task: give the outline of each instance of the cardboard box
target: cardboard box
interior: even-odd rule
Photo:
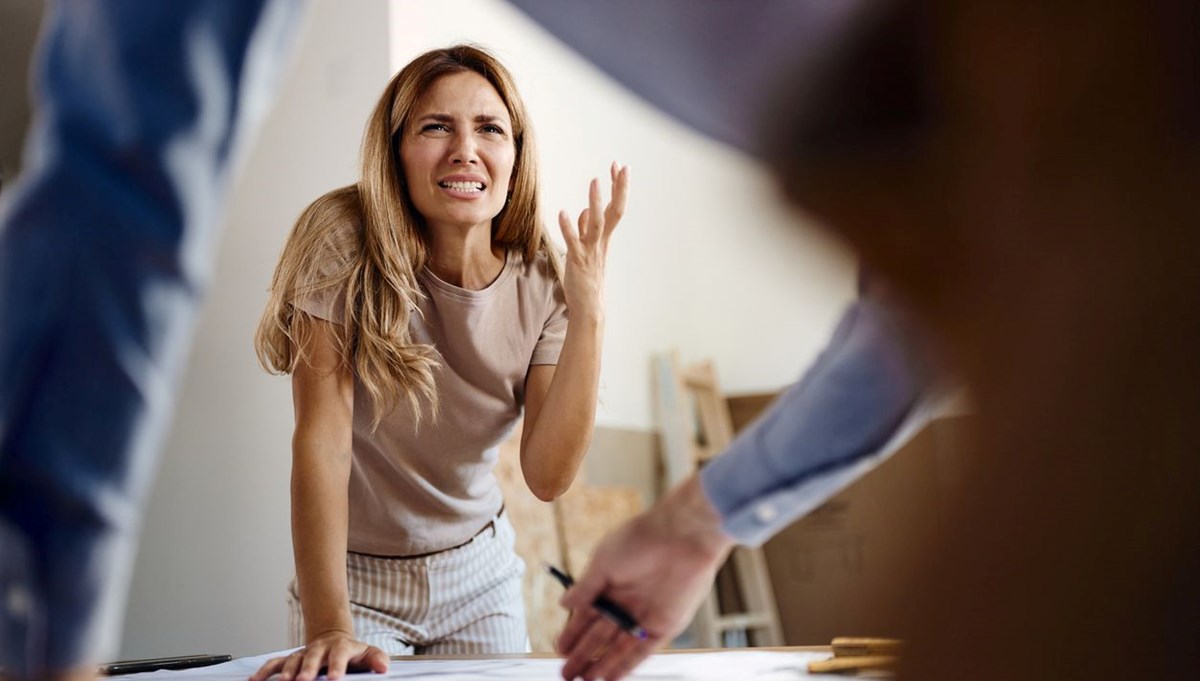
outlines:
[[[974,417],[961,415],[940,418],[932,422],[887,461],[765,544],[764,551],[778,606],[786,645],[826,644],[835,636],[889,636],[898,632],[903,615],[889,605],[899,589],[904,588],[907,573],[937,556],[924,555],[924,539],[929,531],[936,531],[952,511],[965,459],[967,436]]]
[[[952,510],[971,417],[959,416],[935,420],[890,459],[763,546],[779,609],[785,640],[788,645],[826,643],[836,636],[890,636],[899,632],[903,616],[890,605],[911,572],[933,557],[925,555],[925,539],[931,531],[937,531]]]

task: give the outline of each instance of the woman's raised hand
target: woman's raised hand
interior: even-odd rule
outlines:
[[[576,227],[572,225],[568,213],[564,210],[559,212],[559,223],[567,247],[566,264],[563,283],[568,307],[573,317],[591,314],[598,316],[602,315],[602,303],[604,272],[609,239],[625,211],[629,181],[629,168],[613,162],[610,170],[612,185],[612,199],[602,209],[599,182],[597,178],[591,181],[589,191],[589,206],[580,213]]]

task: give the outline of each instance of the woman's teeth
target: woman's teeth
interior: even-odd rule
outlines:
[[[459,191],[472,192],[478,192],[483,190],[483,183],[479,182],[462,182],[455,181],[451,182],[440,182],[438,186]]]

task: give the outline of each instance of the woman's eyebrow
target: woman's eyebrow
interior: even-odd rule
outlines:
[[[419,121],[431,120],[439,122],[453,122],[454,116],[447,113],[438,112],[436,113],[427,113],[416,119]],[[479,114],[473,117],[474,122],[481,123],[491,123],[498,122],[507,124],[508,120],[506,117],[494,114]]]
[[[428,113],[421,116],[417,119],[418,121],[431,120],[439,122],[452,122],[454,117],[447,113]]]

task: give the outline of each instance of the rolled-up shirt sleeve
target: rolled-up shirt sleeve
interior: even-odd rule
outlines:
[[[789,388],[770,406],[766,413],[738,436],[727,451],[700,470],[701,483],[707,497],[722,517],[723,529],[742,544],[757,546],[863,474],[920,425],[922,410],[917,408],[929,376],[926,367],[911,349],[908,336],[897,314],[874,300],[857,300],[845,313],[830,342],[800,382]]]

